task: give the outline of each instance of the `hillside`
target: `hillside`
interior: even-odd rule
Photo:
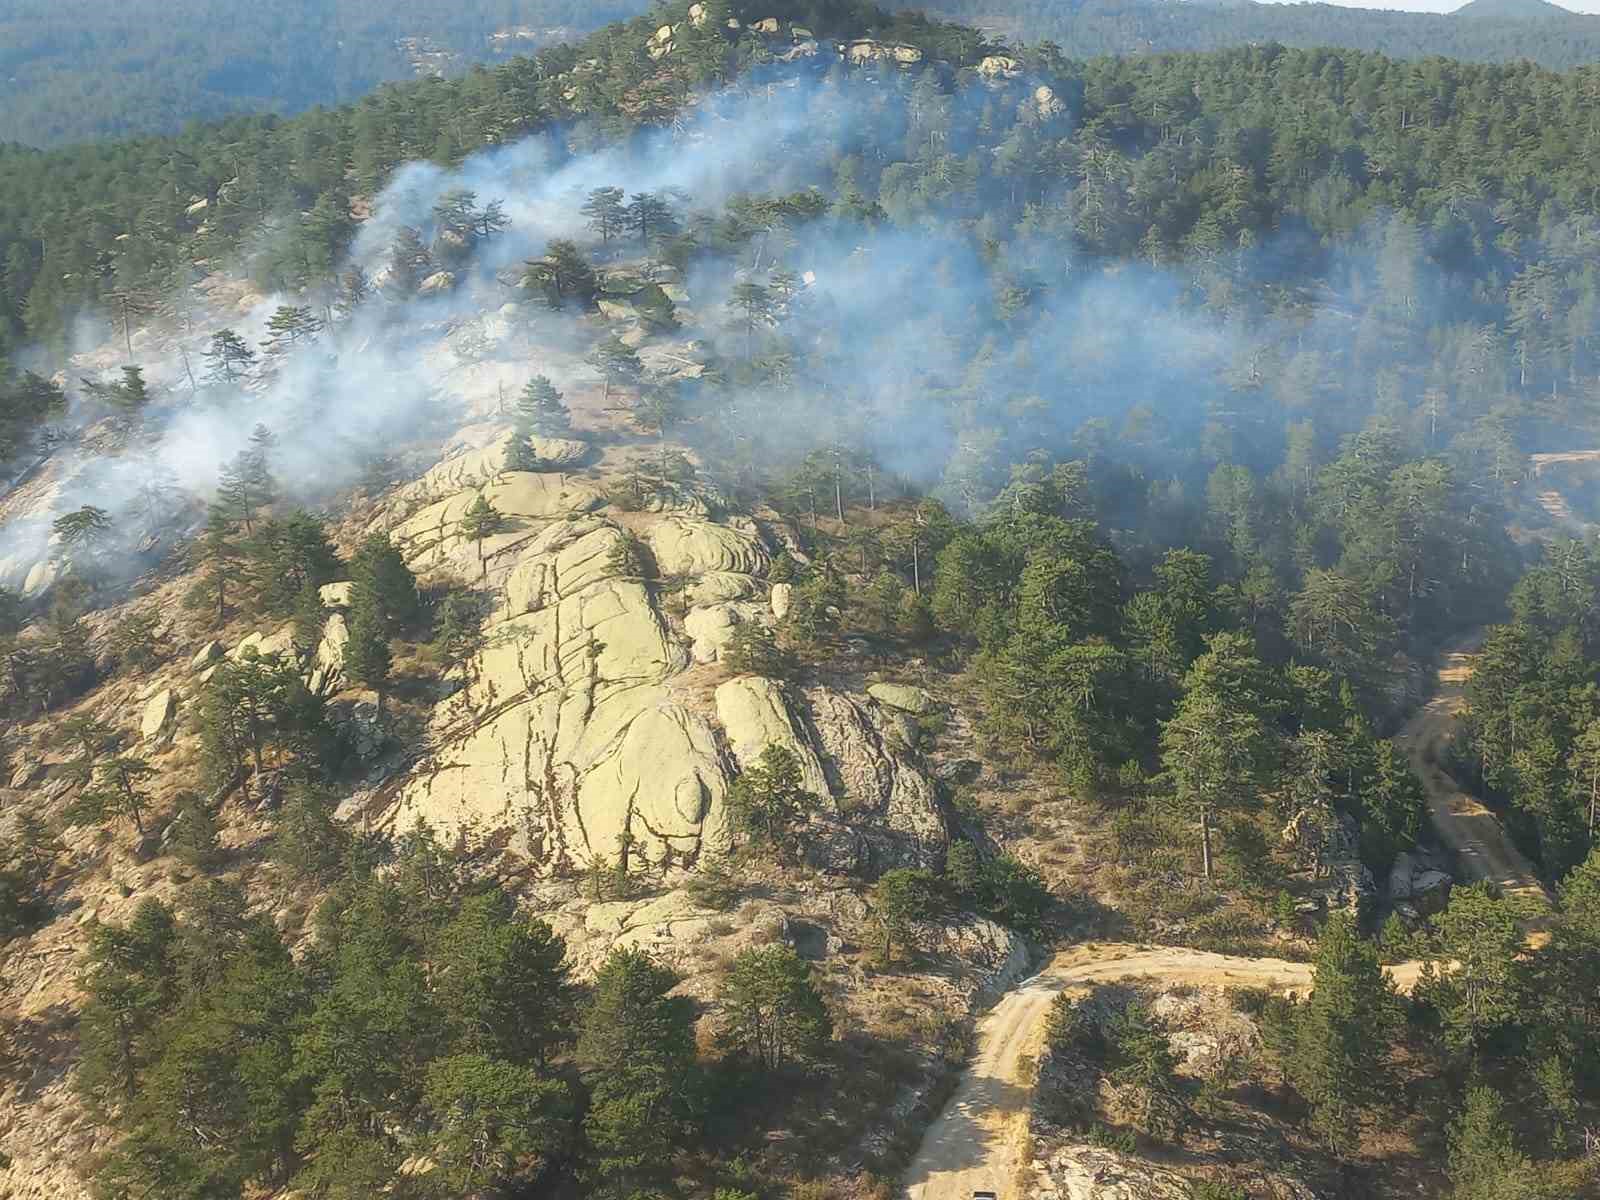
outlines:
[[[7,358],[0,388],[0,1194],[34,1197],[885,1200],[907,1187],[1083,1198],[1112,1181],[1137,1200],[1584,1196],[1596,1183],[1581,1131],[1600,1121],[1600,858],[1592,847],[1600,774],[1600,552],[1585,532],[1600,383],[1599,177],[1584,75],[1278,48],[1073,64],[1048,47],[1007,51],[972,30],[831,0],[756,8],[696,0],[481,74],[388,87],[344,108],[49,153],[7,152],[0,192]]]
[[[940,18],[970,24],[1014,42],[1054,42],[1070,57],[1164,53],[1274,44],[1303,48],[1336,47],[1379,53],[1398,59],[1441,57],[1468,62],[1503,62],[1527,60],[1558,71],[1600,61],[1600,16],[1579,14],[1541,0],[1510,4],[1477,0],[1450,14],[1440,15],[1311,3],[1197,3],[1192,0],[1088,0],[1060,5],[1052,0],[921,0],[896,7],[914,8]]]
[[[175,132],[191,121],[217,120],[236,113],[289,113],[356,100],[382,83],[438,74],[460,74],[473,64],[492,63],[575,37],[643,9],[631,0],[473,0],[448,4],[410,0],[402,7],[336,0],[281,0],[259,5],[238,0],[195,0],[176,6],[141,0],[112,4],[63,4],[53,0],[0,0],[0,143],[48,146],[100,138]]]
[[[174,133],[188,123],[258,113],[290,114],[358,100],[383,83],[465,74],[473,66],[501,67],[515,57],[576,38],[609,22],[647,15],[645,0],[470,0],[466,3],[408,3],[401,8],[337,0],[293,0],[265,5],[236,0],[196,0],[183,6],[180,21],[152,0],[66,7],[51,0],[0,0],[0,144],[52,147],[99,138]],[[1532,61],[1557,70],[1600,61],[1600,17],[1579,15],[1544,1],[1475,0],[1447,17],[1320,4],[1198,3],[1181,0],[899,0],[865,22],[863,33],[891,37],[889,12],[922,12],[978,27],[1014,43],[1056,42],[1070,58],[1200,50],[1275,43],[1297,47],[1341,47],[1405,58],[1447,57],[1470,62]],[[735,5],[746,19],[761,19],[760,5]],[[817,23],[816,15],[796,14],[799,21]]]

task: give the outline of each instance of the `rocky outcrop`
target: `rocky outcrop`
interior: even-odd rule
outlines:
[[[779,746],[791,752],[799,763],[804,787],[819,797],[830,798],[833,794],[821,761],[805,730],[802,718],[794,711],[781,685],[772,680],[756,676],[744,676],[724,683],[717,688],[715,697],[718,718],[741,768],[753,767],[767,746]]]
[[[913,686],[888,683],[875,683],[868,686],[867,691],[872,698],[891,708],[916,715],[923,715],[932,711],[937,707],[935,700],[926,690]]]
[[[772,586],[770,597],[770,607],[775,618],[780,621],[785,620],[791,610],[793,601],[793,585],[786,583],[777,583]]]
[[[684,516],[673,516],[651,526],[644,536],[655,558],[658,569],[664,576],[701,576],[713,572],[751,575],[763,573],[770,563],[770,553],[755,532]]]
[[[578,439],[534,436],[528,439],[530,450],[541,469],[563,469],[581,464],[592,452],[588,443]]]
[[[313,691],[323,691],[342,677],[345,651],[350,637],[347,623],[343,614],[336,613],[329,616],[324,624],[321,638],[314,656],[311,686]]]
[[[146,704],[142,714],[140,729],[141,739],[148,744],[158,744],[170,739],[175,727],[178,708],[177,698],[172,688],[165,688],[150,698]]]
[[[322,586],[319,590],[319,598],[323,606],[330,609],[346,609],[352,604],[354,583],[350,581],[342,581]]]
[[[1415,918],[1439,913],[1447,904],[1455,881],[1446,870],[1443,855],[1420,847],[1416,851],[1399,853],[1390,869],[1387,883],[1388,899],[1393,905],[1406,907],[1407,914]]]
[[[685,586],[682,593],[685,603],[696,607],[733,601],[752,600],[764,591],[764,585],[753,576],[736,572],[713,571],[706,573]]]
[[[697,663],[707,664],[719,661],[731,643],[738,626],[762,621],[766,614],[764,607],[748,603],[724,602],[693,608],[684,619],[685,630],[692,640],[692,656]]]
[[[1191,1200],[1193,1193],[1188,1179],[1174,1171],[1112,1150],[1084,1143],[1071,1143],[1053,1149],[1047,1156],[1034,1161],[1033,1167],[1042,1184],[1031,1193],[1038,1200]]]
[[[978,73],[986,79],[1011,79],[1021,73],[1022,63],[1018,59],[1003,55],[992,55],[981,60],[977,67]]]
[[[516,551],[543,531],[549,522],[603,507],[604,499],[594,486],[561,473],[503,472],[480,490],[459,493],[422,509],[391,532],[391,538],[415,571],[451,571],[469,578],[479,574],[484,564],[514,556]],[[480,494],[500,516],[499,528],[478,543],[464,536],[460,522]]]
[[[424,297],[442,295],[454,290],[457,283],[457,276],[452,272],[439,270],[426,278],[418,285],[417,294]]]
[[[224,652],[220,643],[215,640],[207,642],[195,652],[190,661],[189,667],[191,671],[197,673],[205,670],[224,657]]]
[[[805,787],[826,801],[827,812],[806,833],[807,858],[820,869],[842,874],[868,873],[897,865],[932,865],[942,852],[948,838],[933,782],[894,746],[890,729],[863,703],[831,688],[814,687],[792,696],[774,681],[749,675],[721,684],[716,693],[718,719],[741,766],[751,766],[764,748],[776,744],[789,750],[799,762]]]
[[[1026,104],[1032,114],[1041,120],[1048,120],[1066,114],[1066,105],[1052,88],[1046,85],[1041,85],[1036,88]]]
[[[879,62],[889,62],[903,66],[915,65],[923,61],[923,52],[918,48],[910,45],[885,43],[870,39],[860,39],[840,47],[840,52],[851,64],[859,66]]]

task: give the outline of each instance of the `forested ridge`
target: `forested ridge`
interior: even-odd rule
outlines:
[[[194,0],[178,6],[135,0],[126,3],[62,5],[51,0],[8,0],[0,6],[0,140],[37,146],[174,131],[191,122],[253,112],[292,112],[355,100],[381,83],[427,73],[459,73],[467,64],[501,58],[545,42],[565,40],[642,10],[633,0],[477,0],[469,3],[378,5],[349,0],[291,0],[265,5],[232,0]]]
[[[335,512],[394,493],[393,443],[455,433],[404,391],[404,347],[494,319],[584,364],[612,461],[583,512],[781,527],[783,549],[753,568],[776,619],[739,622],[717,668],[790,694],[888,662],[956,680],[984,779],[1036,785],[1011,812],[962,783],[968,762],[935,789],[945,843],[927,864],[862,867],[841,886],[873,942],[856,985],[911,969],[929,921],[979,912],[1043,940],[1107,931],[1216,948],[1316,955],[1315,990],[1304,1003],[1236,993],[1261,1033],[1239,1075],[1181,1080],[1161,1019],[1127,1001],[1112,1020],[1062,1001],[1049,1041],[1094,1072],[1058,1115],[1085,1137],[1125,1149],[1177,1142],[1261,1093],[1306,1169],[1374,1195],[1564,1198],[1594,1184],[1582,1134],[1600,1111],[1593,981],[1600,966],[1600,701],[1594,548],[1528,504],[1528,454],[1600,437],[1600,186],[1594,73],[1273,47],[1086,61],[840,0],[773,6],[706,0],[459,78],[388,86],[350,106],[47,152],[9,148],[0,159],[4,459],[13,475],[67,453],[139,485],[85,490],[38,531],[47,584],[0,594],[0,707],[15,735],[46,725],[65,829],[19,820],[0,856],[0,935],[20,943],[51,919],[60,838],[124,838],[184,882],[120,922],[86,919],[73,1086],[108,1138],[86,1170],[99,1196],[241,1196],[289,1185],[310,1195],[884,1196],[900,1147],[862,1153],[832,1123],[888,1034],[836,1027],[843,1006],[788,944],[746,946],[698,994],[638,946],[614,949],[580,982],[552,925],[519,905],[532,862],[485,877],[500,848],[418,830],[374,834],[334,815],[422,733],[435,696],[473,691],[490,637],[487,547],[517,527],[487,484],[449,513],[472,578],[423,580],[385,530],[339,553]],[[1560,900],[1545,947],[1524,953],[1526,910],[1487,887],[1461,885],[1431,910],[1390,888],[1391,872],[1430,851],[1422,787],[1390,736],[1422,696],[1433,653],[1481,626],[1489,631],[1452,764],[1501,811]],[[681,870],[707,929],[743,895],[801,888],[821,801],[800,757],[776,743],[739,761],[725,857],[645,862],[630,829],[572,880],[571,901],[604,905]],[[154,612],[117,609],[129,573],[157,566],[195,640],[285,621],[282,651],[195,657],[198,745],[171,795],[137,746],[74,707],[160,661]],[[532,362],[522,391],[498,399],[509,437],[496,475],[538,476],[574,425],[566,393]],[[1005,838],[1067,796],[1100,866],[1093,895],[1068,893]],[[182,479],[137,474],[196,413],[253,433],[241,450]],[[360,721],[339,714],[301,668],[323,650],[330,584],[345,578],[339,669],[374,702]],[[597,559],[664,614],[691,589],[640,537],[622,535]],[[193,287],[246,273],[269,311],[252,331]],[[950,722],[930,707],[895,727],[905,755],[931,754]],[[1399,998],[1378,965],[1402,957],[1427,964],[1413,996]],[[265,830],[247,853],[218,835],[223,809]],[[93,376],[59,369],[86,340],[118,362]],[[916,1030],[922,1054],[960,1058],[959,1032]],[[283,471],[309,445],[324,453],[304,480]],[[1241,1173],[1198,1195],[1249,1196]],[[336,444],[352,427],[366,439],[354,462]]]
[[[1054,0],[926,0],[908,7],[1027,42],[1052,41],[1073,57],[1200,51],[1273,43],[1302,48],[1341,47],[1406,59],[1438,57],[1475,62],[1531,61],[1558,71],[1600,60],[1600,18],[1543,3],[1434,14],[1312,3],[1193,3],[1182,0],[1084,0],[1057,4]]]

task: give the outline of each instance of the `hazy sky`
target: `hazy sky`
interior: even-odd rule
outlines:
[[[1465,0],[1322,0],[1326,2],[1349,7],[1376,8],[1438,13],[1449,12],[1461,7]],[[1593,14],[1600,13],[1600,0],[1558,0],[1561,6],[1577,12]]]

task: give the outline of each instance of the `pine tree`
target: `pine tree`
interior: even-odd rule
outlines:
[[[178,798],[169,847],[180,861],[197,870],[209,872],[218,866],[223,856],[218,837],[218,827],[214,814],[201,798],[192,793],[184,793]]]
[[[593,1152],[592,1168],[597,1180],[625,1194],[669,1173],[671,1161],[691,1131],[690,1104],[696,1081],[692,1005],[684,998],[669,995],[678,982],[675,975],[638,949],[616,949],[608,956],[594,979],[591,1000],[580,1027],[575,1056],[591,1088],[591,1104],[583,1124]]]
[[[483,639],[481,631],[482,620],[478,603],[473,596],[460,592],[451,592],[440,606],[432,645],[449,670],[463,666],[473,658],[481,647]]]
[[[1501,1097],[1490,1087],[1474,1087],[1468,1094],[1464,1110],[1449,1129],[1449,1171],[1453,1200],[1547,1200],[1549,1193],[1542,1185],[1539,1171],[1527,1156],[1518,1151],[1504,1113]]]
[[[776,851],[780,856],[789,857],[794,852],[797,827],[821,805],[819,799],[804,788],[801,765],[795,754],[786,747],[774,744],[764,748],[754,764],[744,769],[730,788],[728,802],[732,821],[736,829],[758,844]]]
[[[613,332],[596,345],[589,355],[589,362],[602,374],[604,382],[603,401],[609,402],[612,387],[618,383],[633,384],[643,376],[643,366],[636,352],[623,341],[619,335]]]
[[[569,1036],[575,996],[568,974],[565,942],[544,922],[519,915],[515,902],[499,889],[491,889],[465,899],[454,916],[435,934],[430,957],[438,973],[437,1000],[458,1044],[475,1053],[543,1068]]]
[[[823,1052],[832,1034],[832,1021],[807,964],[789,946],[777,946],[744,950],[735,959],[721,989],[721,999],[729,1021],[728,1035],[736,1048],[773,1072],[791,1063],[812,1061]]]
[[[321,642],[328,615],[326,607],[322,602],[320,588],[309,580],[301,588],[291,612],[293,647],[302,660],[309,660],[316,652]]]
[[[603,243],[607,243],[626,229],[628,217],[622,188],[603,187],[591,191],[581,210],[583,216],[587,219],[589,228],[601,237]]]
[[[372,689],[376,693],[378,717],[383,717],[385,695],[389,686],[392,661],[385,616],[374,593],[365,588],[357,588],[349,614],[349,637],[344,648],[343,664],[346,677],[361,686]]]
[[[570,306],[586,310],[592,308],[599,289],[599,281],[591,265],[576,244],[568,240],[557,239],[550,243],[543,258],[529,262],[524,277],[524,287],[543,293],[549,308],[557,310]]]
[[[477,544],[481,571],[485,576],[487,571],[483,548],[483,540],[497,531],[503,523],[503,517],[480,491],[462,516],[459,526],[461,536]]]
[[[174,999],[176,930],[171,910],[155,899],[142,902],[127,927],[101,925],[91,926],[89,950],[81,982],[87,998],[79,1022],[80,1063],[75,1083],[81,1093],[103,1104],[133,1102],[152,1051],[151,1036],[158,1020]]]
[[[541,374],[534,377],[526,384],[518,400],[515,413],[518,431],[525,435],[545,437],[560,437],[569,431],[571,420],[563,396],[548,377]]]
[[[934,913],[937,881],[930,871],[913,868],[895,868],[880,877],[871,892],[871,909],[873,918],[884,938],[880,956],[884,964],[892,963],[896,946],[908,947],[916,924]]]
[[[647,245],[673,233],[677,227],[677,221],[671,207],[663,196],[657,193],[636,193],[626,208],[627,223],[638,235],[640,242]]]
[[[55,519],[52,525],[54,537],[64,550],[66,559],[79,571],[90,571],[97,562],[101,551],[110,537],[112,525],[107,511],[89,504]]]
[[[1343,1152],[1356,1143],[1361,1112],[1383,1100],[1389,1090],[1386,1060],[1391,1036],[1397,1030],[1399,1011],[1392,984],[1383,973],[1374,947],[1360,937],[1353,917],[1343,912],[1331,915],[1319,941],[1311,996],[1296,1012],[1293,1052],[1285,1066],[1290,1081],[1312,1107],[1311,1123],[1332,1151]]]
[[[191,550],[190,562],[202,575],[185,597],[185,605],[214,614],[214,628],[221,628],[227,621],[229,596],[235,594],[242,581],[239,552],[232,543],[229,514],[220,504],[214,503],[209,507],[205,529]]]
[[[415,577],[399,550],[393,546],[387,534],[375,531],[362,541],[350,563],[350,574],[357,590],[365,590],[375,602],[387,629],[393,633],[413,625],[420,616],[421,604]]]
[[[285,305],[278,307],[268,321],[267,329],[269,335],[263,347],[269,357],[280,358],[288,354],[302,344],[312,341],[324,329],[324,322],[310,307]]]
[[[225,329],[213,334],[209,347],[204,356],[207,364],[207,382],[215,384],[233,385],[246,379],[256,360],[256,354],[237,332],[231,329]]]

